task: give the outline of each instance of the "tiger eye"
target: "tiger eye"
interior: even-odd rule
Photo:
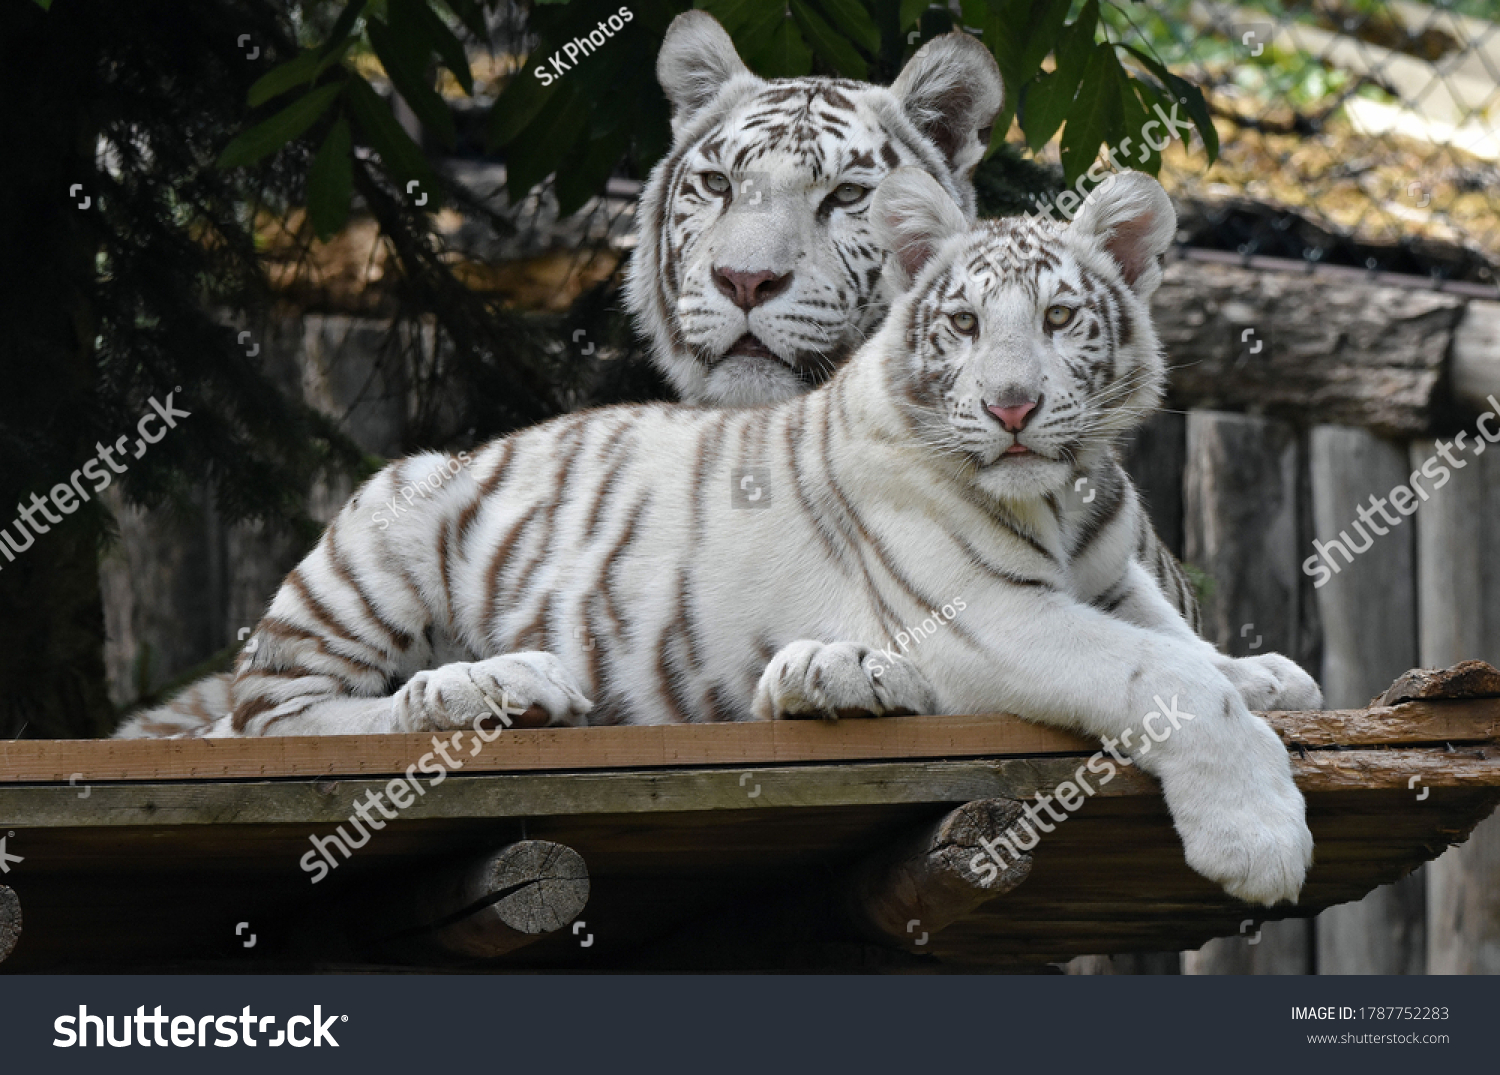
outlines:
[[[711,193],[722,194],[728,192],[731,187],[731,183],[727,176],[717,172],[706,172],[701,175],[704,185]]]
[[[843,183],[838,186],[833,193],[833,199],[841,204],[852,204],[862,199],[868,192],[868,188],[854,183]]]
[[[955,328],[962,333],[972,333],[977,325],[977,318],[972,313],[966,312],[959,312],[951,315],[951,320]]]
[[[1047,323],[1054,328],[1060,328],[1066,326],[1072,319],[1075,312],[1073,308],[1062,305],[1054,305],[1048,308],[1045,315]]]

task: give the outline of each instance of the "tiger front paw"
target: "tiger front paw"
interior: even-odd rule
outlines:
[[[811,717],[831,719],[853,716],[880,716],[931,713],[936,709],[936,694],[922,673],[908,660],[850,642],[826,643],[801,639],[782,648],[767,666],[757,686],[753,711],[759,720]]]
[[[1295,662],[1276,652],[1240,658],[1222,657],[1215,663],[1236,688],[1249,709],[1257,711],[1303,711],[1318,710],[1323,707],[1323,698],[1317,682]]]
[[[584,695],[578,682],[555,655],[537,650],[501,655],[472,663],[456,662],[418,673],[396,694],[396,716],[400,726],[409,731],[442,730],[500,725],[517,727],[582,726],[593,703]]]

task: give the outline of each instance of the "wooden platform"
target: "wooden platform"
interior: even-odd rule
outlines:
[[[3,970],[163,969],[250,970],[450,965],[449,959],[399,937],[400,902],[424,876],[520,840],[551,841],[576,851],[587,868],[587,903],[578,919],[496,959],[453,967],[620,969],[1021,969],[1082,954],[1188,949],[1274,916],[1307,915],[1396,879],[1461,839],[1500,802],[1500,698],[1427,699],[1357,711],[1267,714],[1290,748],[1318,848],[1301,905],[1268,912],[1239,903],[1187,869],[1155,781],[1133,768],[1125,770],[1035,848],[1029,877],[941,930],[917,921],[900,941],[851,927],[844,904],[863,864],[969,802],[1031,799],[1068,778],[1098,745],[1005,715],[703,726],[507,731],[407,808],[319,885],[298,865],[310,839],[348,821],[353,801],[379,789],[432,749],[431,736],[159,741],[0,742],[0,832],[10,857],[0,883],[15,891],[25,924]]]

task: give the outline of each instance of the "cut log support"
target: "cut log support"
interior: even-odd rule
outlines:
[[[1003,838],[1015,845],[1018,830],[1027,841],[1035,842],[1024,825],[1015,825],[1025,817],[1022,803],[1007,799],[988,799],[969,802],[911,837],[863,862],[854,872],[849,888],[850,908],[857,928],[874,939],[908,945],[920,943],[990,900],[1012,890],[1026,879],[1032,867],[1031,856],[1021,850],[1016,860],[996,839]],[[990,855],[982,841],[996,847],[1007,864],[1002,868]],[[982,860],[979,872],[971,867],[977,855]]]
[[[7,886],[0,885],[0,962],[4,962],[14,949],[19,939],[22,928],[22,918],[19,900],[14,891]]]
[[[566,845],[544,840],[523,840],[480,857],[442,868],[379,899],[375,913],[365,919],[382,947],[404,955],[430,955],[433,949],[453,957],[488,960],[532,943],[569,925],[581,914],[589,896],[589,877],[583,857]]]

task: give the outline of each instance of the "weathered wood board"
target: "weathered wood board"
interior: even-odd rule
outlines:
[[[1035,969],[1077,954],[1186,949],[1274,916],[1307,915],[1398,878],[1467,834],[1500,800],[1500,699],[1422,700],[1356,712],[1268,714],[1292,750],[1294,772],[1305,793],[1319,855],[1299,905],[1267,911],[1239,903],[1187,869],[1155,781],[1125,768],[1035,848],[1029,877],[942,929],[915,924],[906,945],[879,942],[790,912],[809,889],[834,883],[926,831],[959,806],[981,800],[1025,801],[1069,778],[1097,747],[1083,739],[1004,716],[509,732],[402,811],[317,886],[299,866],[310,840],[348,822],[355,801],[384,786],[431,745],[430,736],[158,742],[13,742],[0,748],[0,824],[18,861],[5,878],[26,913],[26,931],[4,965],[5,971],[366,968],[380,965],[353,910],[389,888],[522,840],[551,840],[576,851],[588,867],[588,902],[573,926],[474,966],[498,969]]]

